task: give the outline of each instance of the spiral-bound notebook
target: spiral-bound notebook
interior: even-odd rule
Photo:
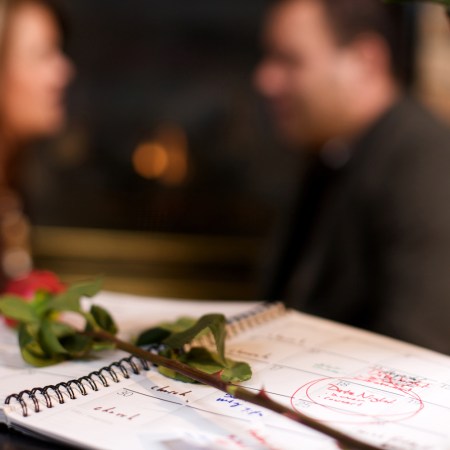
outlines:
[[[252,379],[244,384],[250,389],[264,388],[275,400],[332,425],[370,443],[389,449],[450,449],[450,358],[430,351],[384,337],[285,309],[279,304],[270,305],[253,303],[201,302],[148,299],[102,292],[95,301],[107,307],[118,320],[120,327],[127,336],[158,322],[188,314],[194,316],[209,312],[222,312],[230,318],[227,351],[231,357],[249,362],[254,372]],[[166,378],[140,360],[119,351],[105,353],[89,361],[65,363],[43,369],[29,368],[21,361],[13,333],[2,327],[0,336],[0,421],[29,433],[82,448],[109,449],[163,449],[190,450],[199,448],[212,449],[338,449],[333,440],[257,406],[241,401],[207,386],[180,383]]]

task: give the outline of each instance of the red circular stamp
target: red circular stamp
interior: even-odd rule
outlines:
[[[327,421],[364,424],[402,421],[411,418],[421,411],[424,406],[420,396],[410,388],[397,383],[378,383],[379,379],[368,377],[340,378],[333,378],[329,377],[316,379],[305,384],[295,391],[291,398],[291,404],[294,409],[323,421]]]

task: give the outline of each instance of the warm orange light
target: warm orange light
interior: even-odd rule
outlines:
[[[188,173],[188,152],[187,137],[185,131],[180,127],[174,125],[164,124],[156,131],[154,140],[141,143],[135,151],[132,158],[134,167],[136,172],[143,177],[150,179],[158,179],[161,183],[174,186],[182,184],[186,180]]]
[[[187,176],[188,167],[187,160],[187,154],[185,149],[180,147],[173,147],[170,153],[170,164],[167,171],[165,173],[163,179],[163,183],[170,185],[179,185],[183,183]]]
[[[138,146],[134,153],[132,158],[134,167],[137,173],[143,177],[151,179],[161,177],[167,169],[169,162],[168,150],[158,143],[152,142],[144,142]]]

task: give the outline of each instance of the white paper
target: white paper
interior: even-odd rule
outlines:
[[[281,317],[238,334],[227,341],[227,352],[230,357],[250,363],[254,372],[252,379],[243,384],[253,390],[264,388],[274,400],[349,433],[358,438],[387,449],[418,450],[450,449],[450,358],[436,353],[380,336],[291,311]],[[338,449],[337,444],[331,439],[263,408],[241,401],[210,387],[182,383],[167,379],[153,369],[109,385],[84,397],[78,393],[76,400],[68,400],[63,404],[47,410],[43,398],[40,404],[41,413],[33,413],[33,403],[29,402],[29,417],[23,417],[20,405],[13,401],[4,410],[10,423],[74,444],[101,449],[160,449],[188,450],[200,448],[211,449]],[[124,335],[130,336],[162,320],[172,320],[181,315],[197,316],[208,312],[223,312],[229,317],[255,307],[254,303],[204,302],[146,299],[103,292],[96,300],[114,314]],[[30,369],[17,358],[17,346],[11,338],[10,330],[2,329],[0,343],[6,350],[0,357],[0,397],[39,385],[43,386],[79,377],[99,368],[125,354],[119,352],[104,354],[102,360],[67,363],[44,369]]]

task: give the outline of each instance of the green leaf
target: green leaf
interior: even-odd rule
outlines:
[[[91,347],[93,351],[113,350],[116,348],[116,344],[111,342],[105,341],[93,341],[92,343],[92,347]]]
[[[39,291],[35,293],[34,300],[30,304],[34,312],[38,318],[43,318],[46,314],[51,308],[52,299],[52,295],[47,292],[43,291]]]
[[[24,361],[31,365],[35,367],[45,367],[57,364],[63,361],[62,359],[55,357],[48,357],[46,356],[42,357],[32,351],[27,347],[21,349],[21,354]]]
[[[178,333],[174,333],[162,342],[172,348],[183,348],[184,345],[189,343],[203,331],[208,328],[210,329],[214,337],[218,355],[222,362],[225,362],[224,353],[224,349],[226,333],[225,325],[226,323],[225,317],[221,314],[209,314],[203,316],[191,327],[184,331]]]
[[[100,278],[93,281],[92,280],[76,283],[70,286],[67,291],[68,292],[75,295],[79,297],[92,297],[99,293],[102,287],[103,280]]]
[[[24,347],[36,340],[36,338],[38,327],[34,325],[30,325],[20,324],[18,330],[18,336],[19,344],[20,348]]]
[[[65,324],[43,320],[38,332],[38,342],[45,354],[50,357],[60,360],[82,357],[89,351],[92,346],[92,339],[77,333],[73,328]]]
[[[147,330],[141,333],[138,337],[136,341],[136,346],[143,346],[153,344],[159,344],[171,334],[169,330],[160,327],[156,327]]]
[[[21,298],[16,296],[3,296],[0,302],[0,312],[7,317],[14,319],[18,321],[27,323],[36,322],[38,318],[32,306]]]
[[[197,319],[190,317],[183,316],[172,322],[164,322],[160,323],[156,326],[142,332],[136,340],[136,345],[141,345],[139,346],[154,344],[161,344],[164,339],[168,338],[171,334],[183,332],[194,326],[197,322]],[[209,333],[209,329],[205,329],[199,333],[196,337]]]
[[[250,379],[252,375],[251,367],[245,362],[234,361],[230,359],[225,359],[225,364],[221,363],[218,355],[210,352],[204,348],[197,348],[197,347],[190,350],[186,356],[185,361],[188,365],[198,369],[206,373],[211,374],[220,373],[220,376],[223,381],[231,382],[246,381]]]
[[[62,361],[62,358],[52,357],[46,354],[35,337],[36,327],[28,325],[21,324],[18,331],[19,335],[19,342],[22,358],[28,363],[36,367],[43,367],[55,364]]]
[[[194,326],[197,321],[197,319],[190,317],[182,316],[175,321],[169,322],[163,322],[158,325],[159,327],[167,330],[171,332],[172,333],[176,333],[184,331]]]
[[[252,371],[250,366],[247,362],[233,361],[227,358],[227,365],[221,374],[221,380],[228,382],[233,382],[246,381],[252,378]]]
[[[82,282],[74,284],[68,287],[68,289],[64,292],[55,296],[52,301],[52,308],[56,311],[68,311],[81,312],[80,297],[92,297],[98,293],[101,289],[102,282],[99,278],[98,280]]]
[[[67,356],[68,352],[61,344],[52,326],[51,322],[45,320],[41,322],[38,334],[38,339],[39,343],[43,350],[46,354],[52,357],[59,356]]]
[[[72,335],[76,334],[76,330],[71,326],[65,323],[63,323],[55,321],[51,321],[51,327],[52,331],[58,339],[59,339]]]
[[[52,299],[51,306],[52,310],[57,311],[64,311],[81,312],[80,295],[69,291],[57,295]]]
[[[89,352],[92,347],[92,338],[80,334],[72,327],[66,324],[58,322],[50,322],[51,331],[58,341],[64,350],[64,352],[60,352],[61,356],[65,355],[65,357],[78,358],[85,356]]]
[[[44,320],[38,325],[35,324],[26,326],[22,324],[19,328],[19,343],[23,359],[30,364],[37,367],[43,367],[59,363],[70,358],[79,358],[84,356],[88,353],[92,346],[92,341],[89,337],[78,334],[74,329],[65,324]]]
[[[224,365],[218,360],[217,355],[214,355],[206,349],[202,347],[195,347],[190,350],[186,355],[183,362],[206,373],[210,374],[214,374],[220,372],[224,369]]]
[[[238,362],[228,359],[226,361],[226,365],[221,363],[218,355],[210,352],[206,349],[201,347],[192,348],[187,354],[177,358],[172,353],[172,359],[177,359],[181,362],[189,366],[211,375],[216,374],[220,374],[220,378],[224,381],[229,382],[237,382],[246,381],[250,379],[252,375],[251,367],[246,362]],[[165,376],[179,381],[191,383],[198,383],[186,376],[177,373],[174,370],[159,366],[158,371]]]
[[[61,345],[63,346],[71,358],[79,358],[83,357],[88,354],[93,347],[93,341],[90,337],[86,336],[76,333],[63,337],[60,340]]]
[[[96,323],[101,329],[106,331],[111,334],[115,335],[118,331],[118,327],[112,317],[107,310],[97,305],[92,305],[90,309],[90,313],[94,319]]]
[[[158,371],[163,375],[169,378],[179,381],[187,383],[197,383],[197,381],[178,373],[171,369],[162,366],[158,366]]]

